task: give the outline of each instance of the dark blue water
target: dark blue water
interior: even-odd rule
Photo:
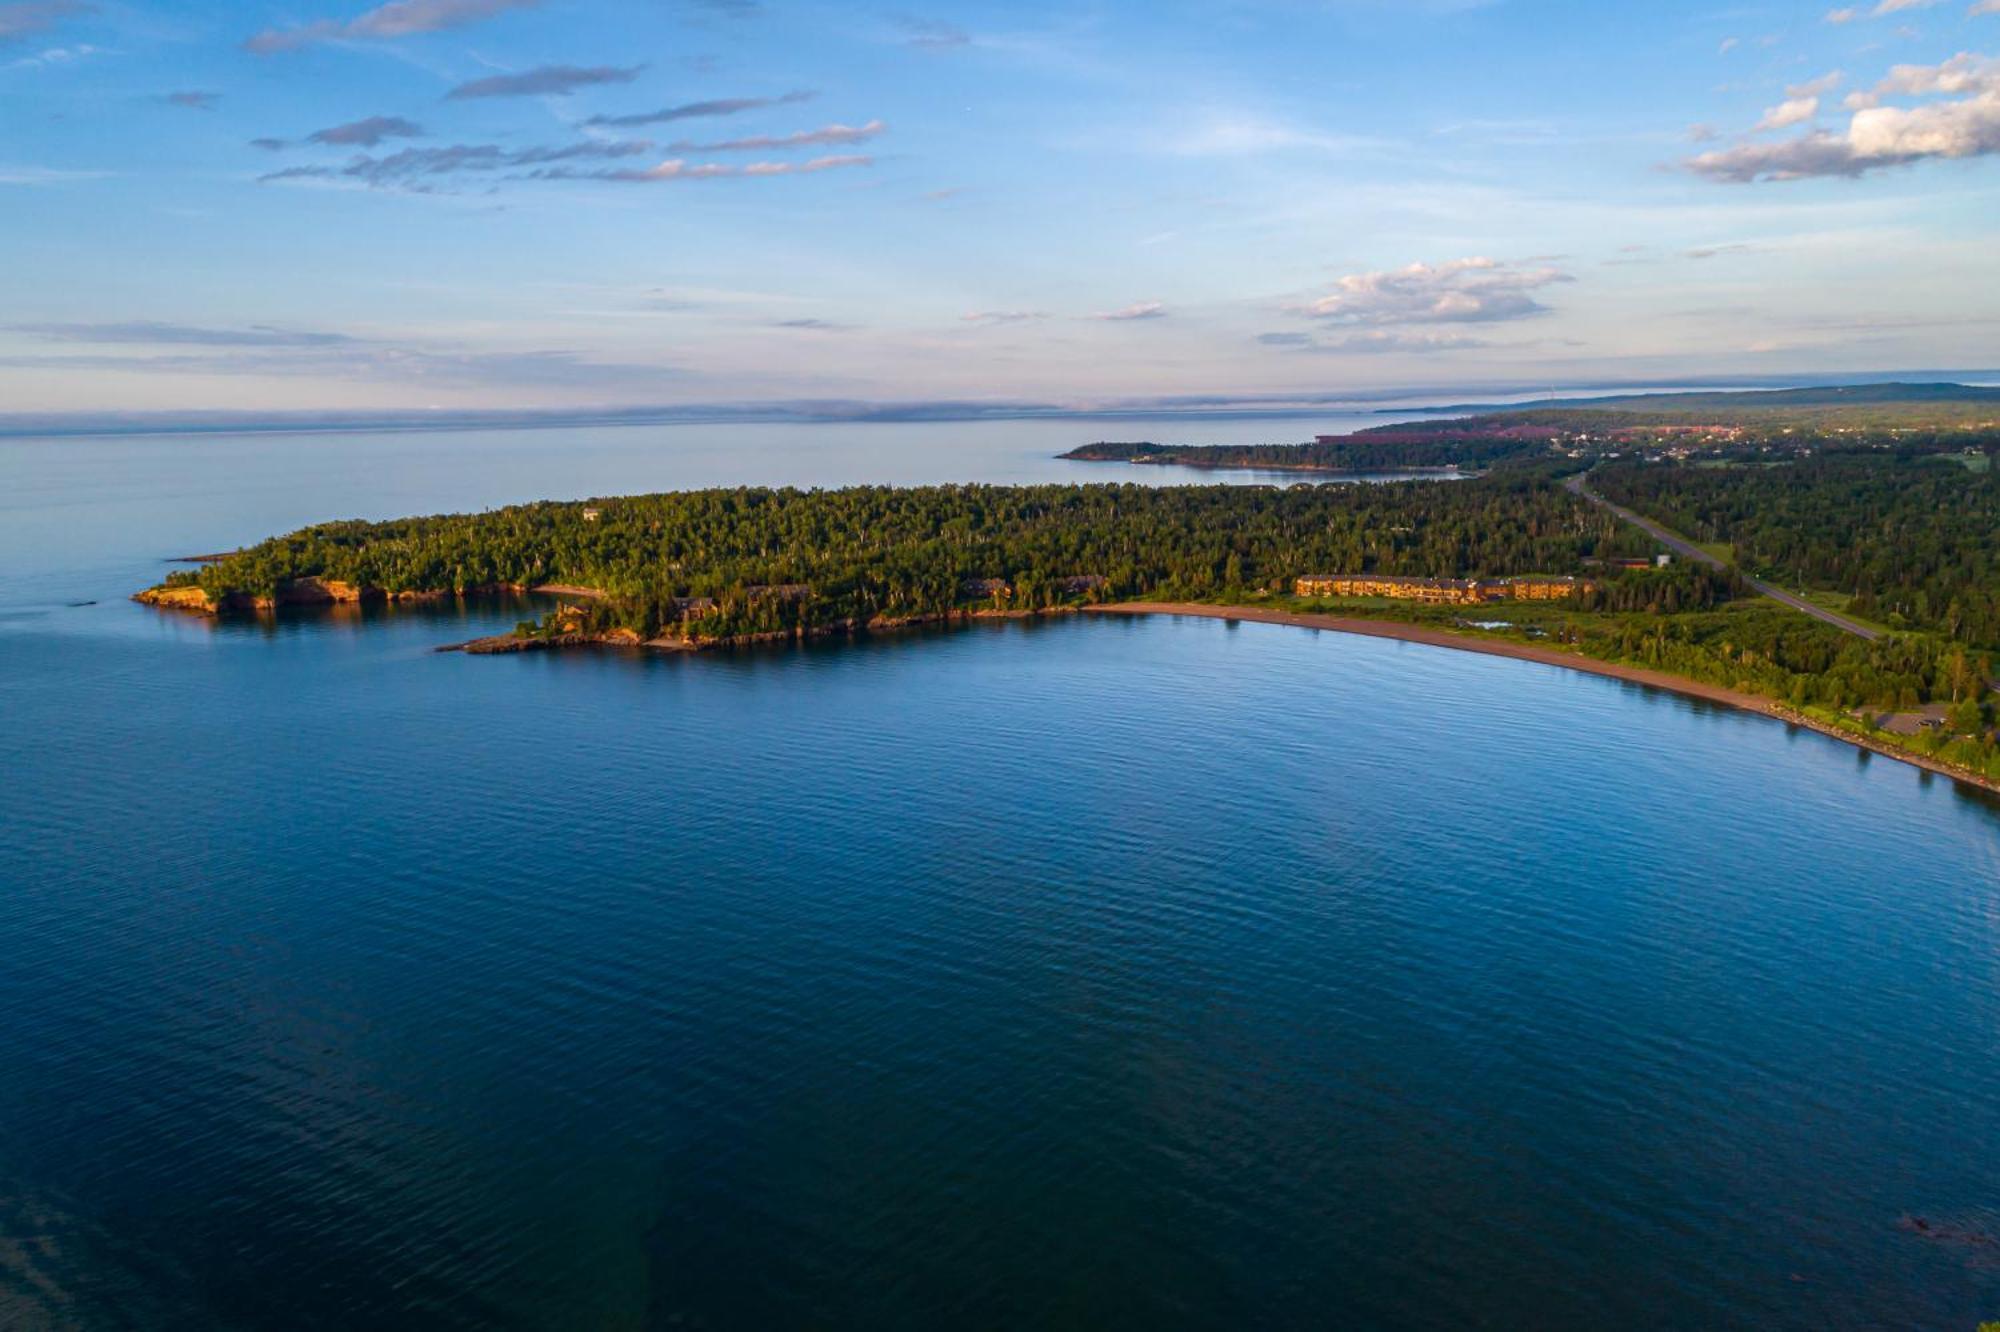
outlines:
[[[305,520],[746,479],[801,461],[816,480],[1038,475],[1055,437],[1013,426],[765,437],[709,431],[265,440],[0,443],[0,1326],[169,1328],[718,1327],[1965,1328],[2000,1306],[2000,813],[1949,782],[1774,723],[1547,667],[1281,627],[1170,620],[1009,625],[690,660],[618,655],[436,656],[431,645],[519,618],[510,606],[211,624],[122,602],[172,554],[227,545]]]

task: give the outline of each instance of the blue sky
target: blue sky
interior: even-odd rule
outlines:
[[[840,399],[1016,398],[1085,405],[1177,395],[1255,395],[1845,373],[2000,363],[2000,0],[1702,6],[1447,0],[829,5],[790,0],[265,0],[194,4],[0,0],[0,410],[469,408]]]

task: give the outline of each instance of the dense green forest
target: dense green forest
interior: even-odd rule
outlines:
[[[592,628],[627,627],[649,636],[670,628],[705,638],[821,626],[855,618],[935,615],[969,607],[1037,609],[1084,600],[1148,596],[1213,597],[1226,592],[1285,589],[1299,574],[1334,570],[1441,576],[1581,572],[1586,558],[1648,552],[1651,542],[1545,480],[1525,477],[1512,481],[1344,486],[1158,488],[1136,485],[710,490],[572,503],[534,503],[478,514],[323,524],[262,543],[169,581],[197,583],[213,596],[271,596],[292,580],[316,576],[394,592],[463,589],[488,584],[580,583],[609,594],[588,612]]]
[[[1838,592],[1850,596],[1849,612],[1893,627],[1926,629],[1981,649],[2000,649],[2000,476],[1987,456],[1828,454],[1768,467],[1722,467],[1606,465],[1592,473],[1592,483],[1602,494],[1701,542],[1731,543],[1741,567],[1787,585]]]
[[[1438,577],[1590,573],[1590,586],[1561,602],[1508,604],[1485,630],[1716,683],[1817,712],[1832,726],[1864,726],[1857,713],[1939,706],[1949,724],[1895,742],[2000,777],[1987,691],[2000,604],[1992,549],[2000,538],[2000,481],[1979,456],[1848,454],[1757,467],[1607,463],[1592,474],[1602,492],[1703,540],[1736,542],[1748,565],[1812,586],[1855,591],[1855,611],[1906,630],[1869,642],[1752,595],[1736,572],[1681,561],[1666,568],[1607,570],[1598,560],[1653,553],[1651,538],[1563,489],[1540,464],[1497,468],[1476,481],[1343,485],[1149,487],[1138,485],[708,490],[309,527],[169,577],[169,586],[199,585],[213,599],[275,597],[295,581],[318,577],[391,593],[464,591],[492,585],[568,584],[599,590],[518,631],[543,642],[626,629],[642,637],[709,642],[976,611],[1030,611],[1137,598],[1260,604],[1413,620],[1466,631],[1465,608],[1397,602],[1301,601],[1292,580],[1309,572],[1373,572]]]

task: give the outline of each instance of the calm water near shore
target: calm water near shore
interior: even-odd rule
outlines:
[[[1073,619],[682,659],[601,652],[470,659],[429,649],[518,619],[501,604],[206,622],[124,602],[177,555],[225,548],[308,522],[709,484],[1174,479],[1167,469],[1057,463],[1049,455],[1093,437],[1248,443],[1351,425],[1290,422],[725,427],[0,442],[0,1327],[705,1327],[1943,1328],[2000,1315],[2000,811],[1950,782],[1766,720],[1555,668],[1273,625]]]

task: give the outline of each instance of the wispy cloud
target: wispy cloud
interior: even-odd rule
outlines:
[[[490,76],[459,85],[446,93],[449,99],[465,99],[520,96],[566,95],[581,87],[630,83],[645,69],[643,65],[628,67],[581,67],[566,65],[546,65],[522,72]]]
[[[1852,6],[1839,7],[1828,11],[1824,16],[1824,22],[1837,25],[1847,24],[1862,19],[1879,19],[1910,11],[1931,8],[1941,0],[1880,0],[1872,7]],[[1992,3],[1992,0],[1982,0],[1982,3]],[[1973,12],[1980,12],[1976,5]]]
[[[1351,333],[1341,338],[1322,340],[1306,333],[1288,332],[1270,332],[1259,335],[1256,341],[1263,345],[1286,348],[1305,353],[1341,355],[1395,354],[1423,354],[1488,347],[1490,342],[1466,335],[1400,332],[1382,329],[1370,329]]]
[[[980,325],[998,325],[1043,320],[1051,317],[1047,312],[1024,310],[990,310],[970,312],[961,316],[961,322]]]
[[[0,185],[45,185],[103,178],[107,173],[99,171],[27,166],[10,166],[0,163]]]
[[[682,140],[667,145],[666,152],[685,152],[767,151],[810,146],[842,145],[863,142],[878,136],[886,129],[884,122],[876,118],[860,126],[832,124],[816,129],[778,136],[756,136],[706,143]]]
[[[17,0],[13,3],[0,3],[0,42],[9,41],[51,28],[62,20],[94,11],[95,6],[82,0]]]
[[[219,328],[140,320],[119,322],[33,323],[8,325],[9,330],[61,342],[127,345],[292,348],[321,347],[351,344],[357,340],[345,335],[328,332],[291,330],[259,324],[240,328]]]
[[[894,21],[905,34],[905,44],[922,50],[943,51],[966,46],[971,43],[971,35],[963,29],[945,21],[903,14],[894,17]]]
[[[835,155],[814,158],[804,162],[784,161],[765,161],[746,164],[694,163],[681,159],[669,159],[647,169],[615,169],[583,171],[567,168],[551,168],[531,173],[535,179],[590,179],[634,183],[646,183],[744,177],[755,178],[817,173],[832,170],[873,166],[874,158],[863,155]]]
[[[375,147],[386,139],[421,137],[424,132],[419,125],[403,117],[378,115],[316,131],[306,137],[308,142],[324,145]],[[261,147],[283,147],[282,140],[256,140],[254,144]]]
[[[1199,157],[1243,157],[1291,151],[1346,155],[1376,152],[1388,146],[1386,140],[1305,127],[1251,113],[1213,114],[1195,125],[1160,141],[1158,146],[1174,156]]]
[[[1154,320],[1168,317],[1169,313],[1164,304],[1158,301],[1148,301],[1133,304],[1117,310],[1095,313],[1089,317],[1101,321],[1120,322]]]
[[[1294,313],[1335,323],[1372,326],[1449,323],[1479,323],[1521,319],[1545,313],[1547,308],[1532,294],[1551,285],[1573,281],[1569,275],[1552,267],[1522,269],[1486,257],[1469,257],[1438,264],[1414,263],[1396,270],[1350,274],[1339,279],[1331,293],[1294,309]]]
[[[1864,7],[1857,4],[1847,4],[1835,10],[1826,10],[1826,22],[1833,24],[1850,24],[1859,18],[1887,18],[1915,10],[1927,10],[1943,0],[1878,0],[1878,4]],[[1986,14],[2000,10],[2000,0],[1979,0],[1968,12],[1972,14]]]
[[[514,149],[491,144],[409,148],[382,156],[359,155],[342,166],[306,165],[282,169],[259,177],[264,181],[346,179],[379,188],[430,189],[421,181],[463,173],[534,167],[577,159],[613,159],[639,155],[654,150],[650,141],[587,141],[566,145]]]
[[[62,66],[74,63],[105,52],[102,48],[86,43],[79,43],[71,46],[49,48],[32,55],[20,57],[8,62],[6,68],[24,68]]]
[[[312,44],[344,40],[381,40],[456,28],[478,23],[510,10],[535,7],[541,0],[392,0],[349,20],[322,19],[295,27],[266,29],[245,40],[245,50],[262,55],[295,50]]]
[[[1933,158],[1966,158],[2000,153],[2000,61],[1971,53],[1962,53],[1937,65],[1898,65],[1873,90],[1848,97],[1852,115],[1844,132],[1817,131],[1779,143],[1742,145],[1701,154],[1682,162],[1686,169],[1719,181],[1738,183],[1818,177],[1857,177],[1872,171]],[[1914,107],[1883,106],[1880,100],[1891,96],[1947,98]]]
[[[1410,333],[1381,330],[1367,330],[1334,340],[1315,343],[1311,349],[1318,352],[1336,354],[1427,354],[1491,346],[1486,340],[1464,335]]]
[[[222,95],[211,91],[189,91],[176,91],[165,94],[162,100],[171,105],[186,109],[204,111],[214,110]]]
[[[583,124],[593,127],[634,127],[688,119],[722,117],[782,105],[795,104],[811,100],[818,94],[811,90],[798,90],[777,96],[716,99],[686,103],[653,111],[620,115],[599,115],[590,117]]]
[[[173,375],[222,375],[346,380],[374,384],[389,382],[428,388],[453,387],[641,392],[680,383],[685,373],[669,365],[601,361],[584,352],[564,348],[482,351],[353,342],[347,344],[284,348],[262,345],[218,344],[194,351],[123,354],[75,353],[0,357],[0,366],[36,371],[69,370]]]

